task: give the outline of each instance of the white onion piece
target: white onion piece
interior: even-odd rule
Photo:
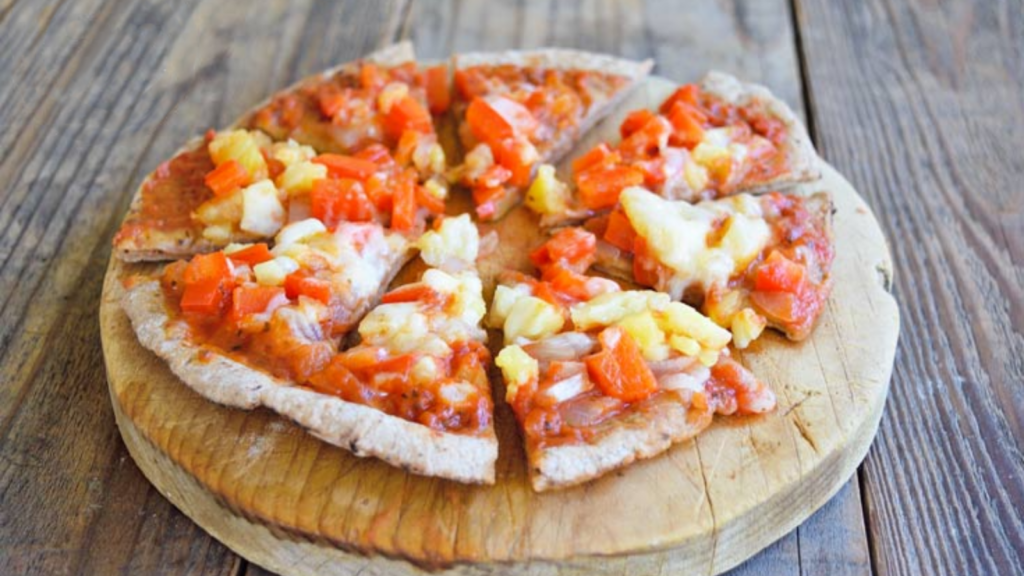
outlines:
[[[569,403],[562,409],[563,421],[571,427],[584,427],[593,425],[602,421],[607,414],[621,407],[622,402],[609,396],[597,395],[599,396],[581,398]]]
[[[607,242],[603,240],[598,240],[596,248],[596,258],[597,262],[596,266],[601,270],[610,274],[627,278],[633,278],[633,268],[632,257],[628,254]]]
[[[531,356],[541,361],[573,361],[592,352],[596,345],[596,339],[585,334],[573,332],[568,332],[546,338],[524,346],[524,350]]]
[[[679,356],[660,361],[648,362],[648,365],[655,377],[659,377],[672,374],[686,372],[695,365],[699,364],[698,359],[687,356]]]
[[[668,390],[688,390],[694,392],[703,391],[705,384],[710,377],[710,371],[707,367],[701,366],[699,368],[686,372],[678,372],[665,375],[658,379],[658,384],[661,389]]]
[[[564,402],[581,394],[593,388],[593,385],[582,371],[567,378],[563,379],[542,391],[541,395],[545,396],[545,400],[553,404]]]

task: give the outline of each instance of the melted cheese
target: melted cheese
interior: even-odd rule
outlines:
[[[639,235],[645,239],[657,260],[674,273],[668,290],[678,297],[689,285],[698,285],[706,290],[715,285],[724,285],[734,274],[743,270],[764,248],[770,238],[770,229],[762,217],[759,204],[753,197],[744,194],[717,201],[709,201],[694,205],[684,202],[666,200],[642,188],[633,187],[622,192],[621,201],[627,216]],[[722,220],[723,235],[712,235],[716,222]],[[708,244],[711,236],[719,237],[715,244]]]
[[[430,267],[447,267],[451,264],[451,260],[457,260],[471,266],[475,264],[479,250],[479,234],[468,214],[464,214],[457,217],[443,219],[438,230],[429,231],[422,235],[417,242],[421,257]]]

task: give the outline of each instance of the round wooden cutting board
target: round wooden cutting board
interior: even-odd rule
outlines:
[[[813,337],[796,345],[771,332],[738,356],[779,395],[778,410],[761,417],[718,417],[708,431],[662,455],[576,488],[536,495],[529,487],[524,456],[510,409],[499,404],[496,420],[500,444],[497,484],[482,487],[411,475],[373,459],[361,459],[318,440],[273,412],[228,409],[203,399],[175,378],[161,360],[140,346],[118,302],[121,275],[142,269],[111,260],[100,310],[102,335],[112,404],[126,446],[145,475],[169,500],[220,541],[251,561],[281,574],[422,574],[426,569],[446,573],[571,574],[717,574],[733,567],[793,529],[830,498],[852,475],[875,435],[887,393],[899,329],[898,309],[888,289],[893,271],[885,239],[869,208],[844,178],[826,165],[823,180],[803,187],[807,193],[827,189],[835,200],[836,253],[833,294]],[[500,235],[499,251],[480,264],[485,278],[505,266],[527,269],[526,251],[540,240],[533,216],[521,208],[491,228]],[[617,140],[617,126],[628,109],[656,105],[675,87],[670,81],[651,79],[580,144],[582,151],[602,139]]]

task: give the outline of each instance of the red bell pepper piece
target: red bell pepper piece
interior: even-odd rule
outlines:
[[[442,114],[449,108],[451,100],[450,89],[447,66],[440,65],[434,67],[428,68],[425,72],[427,98],[429,109],[432,114]]]
[[[656,379],[644,359],[635,341],[622,327],[607,327],[598,337],[602,350],[584,358],[590,378],[604,394],[626,402],[637,402],[645,399],[657,391],[658,387]]]
[[[232,159],[225,162],[210,172],[206,174],[204,181],[207,187],[211,189],[215,195],[219,197],[227,195],[231,193],[237,189],[250,183],[250,176],[245,168],[237,161]]]
[[[370,160],[357,157],[338,154],[322,154],[313,158],[312,162],[326,167],[330,176],[336,178],[349,178],[362,181],[367,179],[378,170],[377,164]]]

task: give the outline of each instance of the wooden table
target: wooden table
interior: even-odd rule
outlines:
[[[191,136],[223,124],[274,90],[308,74],[402,38],[413,39],[421,58],[442,58],[457,50],[561,45],[657,59],[657,74],[679,81],[695,80],[707,68],[720,68],[765,83],[804,113],[819,151],[865,195],[889,236],[897,271],[893,283],[904,325],[888,407],[876,442],[856,478],[806,523],[738,569],[734,574],[1024,574],[1024,153],[1024,9],[1019,3],[774,0],[627,1],[250,2],[232,9],[214,1],[0,0],[0,267],[0,574],[261,574],[185,518],[148,484],[126,454],[111,416],[99,339],[97,305],[111,237],[140,178]]]

